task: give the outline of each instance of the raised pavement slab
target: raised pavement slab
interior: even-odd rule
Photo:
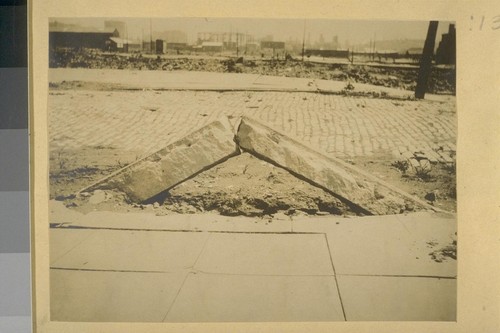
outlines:
[[[127,195],[131,201],[142,202],[155,196],[171,188],[185,180],[213,166],[238,153],[233,137],[232,128],[226,117],[209,124],[160,150],[119,170],[106,178],[80,191],[80,193],[100,189],[113,189],[121,191]]]
[[[250,118],[244,117],[241,122],[236,137],[236,141],[241,148],[273,164],[280,166],[298,177],[326,190],[351,204],[353,209],[365,214],[394,214],[405,208],[405,202],[409,201],[425,209],[433,210],[437,209],[407,193],[392,186],[373,176],[338,159],[324,155],[308,147],[277,131]]]

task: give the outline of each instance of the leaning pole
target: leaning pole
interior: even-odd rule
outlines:
[[[425,95],[427,89],[427,85],[428,79],[431,69],[437,30],[438,25],[438,21],[430,21],[426,39],[425,42],[422,56],[420,60],[420,66],[415,93],[415,98],[419,99],[423,99]]]

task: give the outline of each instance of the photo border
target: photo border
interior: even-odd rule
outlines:
[[[498,273],[500,259],[499,222],[500,183],[498,150],[500,135],[498,134],[499,112],[500,61],[498,43],[500,35],[500,3],[492,1],[395,1],[307,1],[303,0],[275,1],[271,4],[266,1],[235,0],[191,1],[170,0],[161,2],[149,0],[131,4],[115,0],[108,0],[105,6],[98,0],[55,1],[51,0],[32,0],[30,4],[29,62],[30,68],[31,198],[33,320],[35,332],[160,332],[181,330],[187,332],[228,331],[263,332],[292,332],[332,330],[339,332],[492,332],[500,330],[500,281]],[[459,253],[457,288],[457,322],[349,322],[303,323],[95,323],[53,322],[49,320],[48,197],[48,114],[47,109],[48,83],[48,19],[52,17],[125,17],[129,16],[154,17],[238,17],[316,19],[426,20],[455,21],[457,32],[457,98],[458,136],[457,146],[458,238]]]

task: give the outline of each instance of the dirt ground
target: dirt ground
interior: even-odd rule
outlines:
[[[196,213],[215,210],[222,215],[235,216],[239,215],[250,216],[260,216],[281,213],[287,215],[305,214],[314,215],[354,215],[348,207],[330,194],[299,179],[282,169],[274,166],[247,153],[243,153],[177,186],[166,194],[164,200],[160,204],[169,210],[181,213]]]
[[[402,190],[439,208],[449,212],[456,212],[456,164],[434,163],[429,164],[429,170],[425,172],[419,173],[412,172],[406,161],[394,158],[391,153],[380,152],[374,156],[366,157],[356,157],[347,159],[346,161],[397,187]]]
[[[350,208],[330,194],[299,179],[282,169],[244,153],[212,168],[181,184],[158,197],[155,202],[148,204],[131,203],[123,193],[112,191],[97,191],[74,197],[75,193],[116,170],[137,159],[138,154],[106,148],[85,148],[79,151],[53,152],[50,159],[50,198],[62,201],[68,206],[85,213],[95,210],[134,211],[153,211],[159,215],[179,213],[189,213],[216,212],[222,215],[233,216],[271,216],[278,214],[289,216],[302,215],[356,215]],[[430,172],[424,176],[401,171],[392,155],[380,153],[374,157],[359,157],[345,160],[369,172],[383,180],[441,209],[451,212],[456,212],[456,185],[454,167],[441,164],[433,164]],[[417,207],[407,206],[402,213],[417,210]]]

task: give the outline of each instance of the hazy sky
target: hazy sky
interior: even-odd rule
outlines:
[[[143,35],[149,37],[150,21],[153,31],[180,30],[187,33],[189,42],[195,42],[197,32],[239,32],[252,34],[257,38],[272,34],[275,41],[287,41],[290,37],[302,40],[304,28],[304,20],[288,19],[220,18],[151,18],[122,18],[109,18],[109,20],[118,20],[127,23],[128,39],[141,39]],[[333,36],[337,35],[341,44],[348,40],[352,44],[368,43],[376,35],[376,40],[405,39],[425,39],[429,21],[370,21],[364,20],[360,21],[320,20],[305,20],[306,39],[310,33],[312,42],[317,41],[321,33],[326,42],[331,41]],[[106,18],[59,18],[50,20],[66,23],[70,23],[88,27],[103,28]],[[438,42],[442,33],[447,33],[449,22],[439,22],[437,37]]]

